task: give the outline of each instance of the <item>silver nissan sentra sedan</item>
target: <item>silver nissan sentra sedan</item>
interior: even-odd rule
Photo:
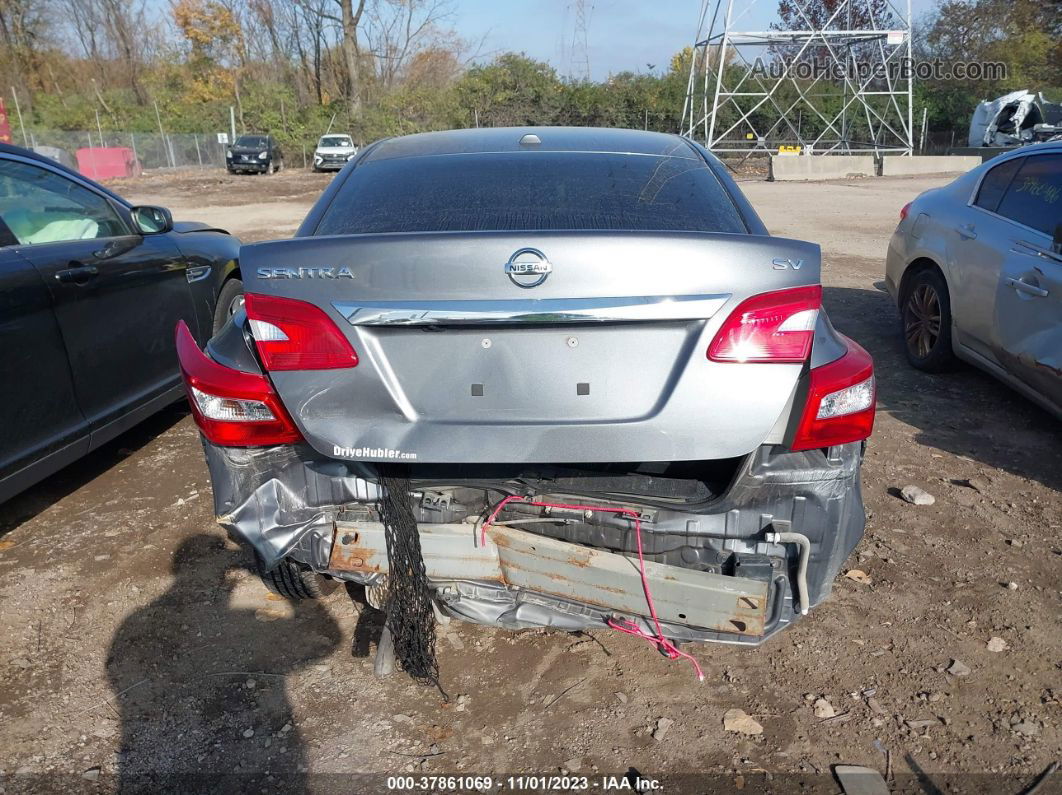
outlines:
[[[339,580],[363,584],[391,614],[395,592],[409,593],[409,577],[421,578],[420,603],[436,613],[501,627],[610,628],[642,636],[672,657],[680,640],[758,644],[822,600],[865,527],[858,472],[874,417],[873,362],[862,348],[833,329],[821,306],[819,246],[771,236],[721,164],[701,146],[677,136],[628,130],[529,128],[438,132],[384,140],[361,150],[324,192],[293,239],[244,246],[245,306],[202,351],[183,327],[177,330],[181,364],[210,467],[218,522],[255,550],[266,585],[292,598],[314,597]]]
[[[949,368],[958,357],[996,376],[1056,416],[1062,419],[1062,142],[1027,146],[990,160],[943,187],[927,191],[902,208],[899,223],[888,247],[885,282],[900,311],[908,361],[915,367],[932,373]]]

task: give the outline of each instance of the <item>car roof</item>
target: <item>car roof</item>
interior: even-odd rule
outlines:
[[[67,174],[105,194],[127,207],[131,206],[129,202],[118,194],[71,168],[53,159],[26,148],[0,142],[0,155],[13,155],[42,163],[57,171]]]
[[[496,153],[526,151],[532,147],[535,151],[608,153],[680,157],[694,159],[700,157],[687,140],[676,135],[627,129],[574,127],[530,127],[517,127],[466,129],[416,134],[381,140],[365,156],[363,163],[377,160],[438,155]],[[521,143],[523,138],[530,135],[537,136],[539,143]]]

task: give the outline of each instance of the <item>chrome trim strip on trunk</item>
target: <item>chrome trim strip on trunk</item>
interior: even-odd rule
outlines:
[[[353,326],[422,326],[445,325],[589,323],[709,319],[730,299],[728,294],[703,295],[612,297],[608,298],[494,300],[338,302],[333,305]]]

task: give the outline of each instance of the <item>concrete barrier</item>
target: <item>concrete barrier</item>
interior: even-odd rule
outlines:
[[[903,176],[950,173],[964,173],[981,164],[982,160],[981,156],[912,156],[884,155],[882,159],[882,176]]]
[[[852,177],[873,177],[876,173],[874,156],[870,155],[771,155],[770,161],[769,179],[781,181],[794,180],[818,180],[841,179]]]

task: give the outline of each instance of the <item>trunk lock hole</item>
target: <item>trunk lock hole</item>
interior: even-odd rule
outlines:
[[[581,382],[577,384],[577,395],[584,396],[590,394],[590,384],[587,382]]]
[[[341,539],[342,544],[346,546],[352,545],[357,543],[359,539],[359,534],[355,533],[351,534],[349,533],[344,535]]]
[[[746,623],[742,621],[735,620],[731,620],[731,624],[740,632],[745,632],[746,628]]]
[[[482,397],[484,394],[484,385],[480,384],[472,383],[471,386],[471,396],[476,397]]]

